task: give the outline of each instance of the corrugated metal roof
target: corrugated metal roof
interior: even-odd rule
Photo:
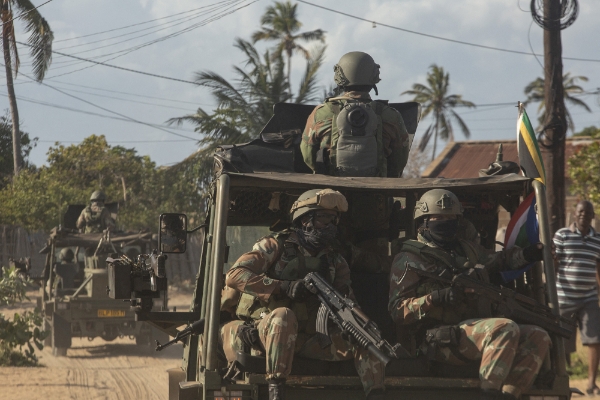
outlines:
[[[432,163],[427,167],[422,176],[427,177],[462,178],[470,178],[479,177],[479,169],[486,169],[490,164],[496,160],[499,144],[503,145],[503,160],[518,162],[518,157],[516,140],[498,140],[494,141],[478,141],[450,142]],[[569,138],[566,143],[565,152],[565,161],[579,148],[593,142],[593,140],[586,138]],[[567,165],[565,167],[565,176],[568,176]]]

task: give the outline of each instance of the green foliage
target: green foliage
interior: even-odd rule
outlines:
[[[575,137],[590,137],[595,139],[599,139],[600,137],[600,129],[595,126],[589,126],[578,132],[573,135]]]
[[[567,367],[567,373],[571,379],[586,379],[588,376],[588,365],[587,361],[581,357],[579,353],[571,353],[571,365]]]
[[[298,43],[302,41],[304,42],[319,41],[324,44],[325,31],[319,29],[306,32],[298,33],[298,30],[302,27],[302,23],[297,19],[297,4],[292,4],[288,1],[285,2],[275,2],[273,6],[268,6],[261,19],[261,30],[255,32],[252,37],[254,43],[261,40],[278,42],[275,47],[273,54],[273,60],[278,59],[284,52],[287,56],[287,79],[290,83],[291,69],[291,61],[293,53],[300,53],[307,60],[311,59],[311,52]]]
[[[106,141],[105,137],[92,135],[77,145],[66,146],[58,144],[48,150],[48,166],[23,171],[12,183],[0,191],[0,223],[20,225],[30,230],[44,229],[48,230],[62,222],[61,219],[69,204],[87,204],[91,193],[95,190],[102,190],[108,195],[107,202],[119,201],[120,206],[117,222],[118,226],[131,230],[148,228],[155,229],[158,216],[161,212],[189,212],[192,219],[198,214],[200,198],[197,182],[188,175],[167,169],[159,169],[149,157],[138,155],[135,149],[129,149],[119,146],[110,146]]]
[[[581,86],[577,85],[578,79],[586,83],[589,79],[584,76],[570,76],[570,72],[563,75],[564,102],[575,106],[583,108],[589,112],[592,111],[585,102],[575,97],[586,92]],[[538,110],[538,123],[542,126],[546,118],[545,103],[545,79],[538,77],[537,79],[529,83],[524,90],[527,99],[523,103],[526,105],[530,103],[539,103]],[[574,122],[569,110],[565,107],[565,111],[568,127],[573,133],[575,129]]]
[[[600,205],[600,142],[594,142],[594,143],[584,146],[577,152],[570,157],[568,161],[568,169],[572,184],[570,189],[573,194],[578,195],[583,199],[589,200],[596,205]]]
[[[12,319],[6,318],[4,314],[0,314],[0,366],[36,366],[38,362],[34,346],[39,350],[43,350],[43,341],[49,333],[42,330],[43,318],[39,309],[32,311],[26,311],[20,314],[16,312]],[[0,305],[13,305],[24,300],[28,300],[26,293],[27,281],[23,281],[18,275],[18,271],[14,268],[8,269],[3,267],[3,276],[0,282]]]
[[[216,72],[204,71],[196,73],[196,82],[201,86],[209,89],[218,105],[211,114],[199,107],[195,114],[171,119],[167,123],[180,125],[185,122],[195,125],[195,130],[204,135],[200,141],[201,149],[175,169],[193,169],[206,188],[212,176],[212,155],[217,146],[248,142],[256,137],[271,117],[274,104],[280,102],[288,102],[293,100],[294,96],[290,91],[290,86],[284,71],[285,65],[281,54],[273,58],[268,50],[262,57],[250,42],[237,38],[235,46],[247,57],[244,68],[233,66],[236,75],[235,84],[228,81]],[[311,54],[306,66],[306,70],[295,98],[296,102],[301,103],[315,101],[318,95],[316,76],[324,58],[325,47],[321,47]]]
[[[444,140],[454,141],[454,131],[451,120],[455,120],[466,138],[470,138],[470,132],[466,124],[459,115],[452,108],[463,106],[466,107],[475,107],[474,103],[462,99],[462,95],[449,95],[449,73],[445,73],[443,68],[433,64],[427,74],[427,85],[417,83],[413,84],[413,89],[401,93],[415,96],[412,100],[421,103],[423,108],[422,117],[423,118],[431,114],[433,117],[433,122],[426,130],[419,144],[419,151],[422,152],[426,149],[432,136],[434,137],[434,143],[432,153],[432,161],[435,155],[438,136]]]
[[[12,129],[12,123],[7,112],[5,115],[0,117],[0,188],[3,187],[3,181],[7,178],[12,175],[13,171]],[[29,134],[21,131],[21,150],[23,161],[23,167],[28,168],[28,157],[32,149],[36,146],[37,138],[30,139]]]

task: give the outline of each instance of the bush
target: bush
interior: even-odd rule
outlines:
[[[16,312],[12,319],[6,318],[4,314],[0,314],[0,366],[34,366],[38,364],[38,359],[36,355],[34,345],[38,350],[43,350],[43,341],[49,333],[42,330],[43,318],[39,310],[27,311],[20,314]],[[3,267],[0,283],[0,306],[11,305],[27,300],[26,291],[29,282],[20,278],[15,268],[8,269]]]

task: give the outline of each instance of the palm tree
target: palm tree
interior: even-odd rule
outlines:
[[[426,130],[419,144],[419,151],[422,152],[426,149],[432,134],[434,137],[434,142],[432,154],[432,161],[435,157],[438,135],[441,139],[453,141],[454,137],[452,119],[456,120],[466,138],[470,138],[470,132],[467,126],[460,116],[452,108],[460,106],[475,107],[474,103],[462,99],[462,95],[448,95],[449,83],[449,73],[445,73],[443,68],[434,64],[430,66],[430,71],[427,75],[427,82],[428,86],[418,83],[414,84],[412,89],[401,93],[415,96],[414,101],[421,103],[423,108],[422,117],[433,114],[433,122]]]
[[[290,78],[291,74],[291,59],[294,52],[302,54],[309,61],[311,53],[297,42],[302,41],[307,42],[318,40],[324,43],[324,31],[320,29],[301,33],[295,33],[301,28],[302,24],[297,18],[297,4],[291,4],[288,0],[284,3],[276,1],[274,6],[269,6],[261,19],[262,30],[254,32],[252,38],[254,43],[261,40],[276,41],[280,42],[276,46],[273,57],[277,59],[284,51],[287,57],[287,81],[291,82]]]
[[[193,114],[170,119],[167,123],[180,125],[185,122],[195,125],[195,130],[204,135],[199,142],[201,149],[185,162],[205,165],[200,168],[204,183],[209,182],[211,171],[212,154],[218,145],[243,143],[256,138],[271,117],[274,104],[280,102],[310,103],[316,101],[319,96],[316,75],[323,62],[325,46],[311,53],[302,79],[296,95],[291,94],[290,86],[285,74],[285,67],[282,55],[274,57],[268,51],[261,57],[252,44],[238,37],[234,46],[242,51],[247,58],[244,67],[234,66],[236,76],[235,83],[231,83],[216,72],[206,71],[197,72],[195,81],[198,85],[209,89],[218,105],[212,114],[200,108]]]
[[[48,23],[29,0],[2,0],[2,8],[0,17],[2,21],[2,41],[10,110],[12,122],[12,131],[14,171],[16,177],[23,163],[20,140],[19,117],[13,81],[13,73],[16,78],[20,62],[17,49],[17,44],[14,27],[14,18],[25,20],[25,30],[29,35],[28,41],[30,46],[30,51],[33,61],[33,69],[35,80],[41,82],[51,63],[53,34]],[[13,8],[19,11],[18,15],[13,15]]]
[[[574,106],[578,106],[584,108],[589,112],[593,112],[588,105],[583,101],[575,97],[577,95],[582,94],[586,91],[582,87],[576,84],[579,79],[584,82],[588,82],[588,78],[584,76],[575,76],[571,77],[569,72],[563,75],[563,86],[565,103],[567,102]],[[545,103],[545,83],[544,79],[539,77],[527,85],[524,91],[527,98],[524,104],[539,102],[538,113],[539,114],[538,121],[542,126],[546,118]],[[566,107],[565,111],[568,127],[573,132],[575,131],[574,120]]]

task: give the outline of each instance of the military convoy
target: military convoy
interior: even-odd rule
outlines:
[[[270,231],[278,231],[290,225],[289,210],[300,194],[309,189],[328,188],[338,190],[348,198],[350,210],[360,205],[351,201],[356,195],[381,196],[400,202],[401,222],[389,244],[392,254],[397,243],[417,235],[412,211],[420,195],[433,188],[449,189],[459,197],[464,208],[464,217],[475,226],[481,245],[494,249],[499,207],[514,213],[524,194],[536,190],[542,243],[549,244],[548,213],[543,192],[527,178],[512,173],[469,179],[446,179],[436,178],[414,179],[343,177],[308,174],[298,149],[302,129],[312,106],[289,104],[275,104],[274,114],[257,139],[247,144],[222,147],[215,155],[215,170],[205,224],[197,228],[204,229],[204,241],[190,312],[163,312],[152,309],[150,299],[158,297],[167,266],[161,253],[185,251],[186,217],[179,214],[162,214],[158,251],[150,256],[154,261],[143,263],[131,263],[125,259],[113,260],[109,266],[109,284],[112,298],[132,299],[138,321],[147,321],[184,343],[182,367],[169,370],[169,399],[262,400],[268,398],[264,358],[239,352],[236,366],[238,372],[233,378],[219,361],[219,329],[221,322],[221,295],[224,273],[236,257],[249,250],[253,242]],[[479,399],[478,365],[456,366],[437,363],[422,355],[395,358],[386,366],[386,399]],[[364,399],[364,392],[352,362],[332,362],[306,359],[296,356],[287,383],[286,399]],[[366,271],[352,270],[353,289],[361,308],[377,325],[388,343],[396,343],[398,333],[388,314],[388,274],[384,271]],[[566,372],[564,348],[560,335],[552,334],[553,347],[533,387],[521,397],[525,400],[565,400],[570,398],[569,380]],[[552,262],[537,264],[511,285],[516,291],[556,310],[556,289]],[[417,103],[389,104],[400,112],[411,135],[415,133],[420,111]],[[545,246],[544,260],[551,261],[550,246]],[[156,349],[165,348],[163,341]],[[350,217],[358,213],[347,212]]]
[[[65,224],[52,230],[46,246],[39,252],[47,255],[40,287],[41,295],[37,303],[43,314],[45,330],[50,332],[45,344],[51,347],[54,355],[63,357],[71,346],[73,337],[87,338],[89,340],[99,337],[106,341],[112,341],[120,336],[135,339],[137,345],[149,346],[157,338],[164,340],[165,334],[144,323],[136,322],[135,314],[127,303],[110,299],[107,292],[108,284],[108,273],[106,259],[111,254],[124,254],[134,259],[156,247],[156,243],[150,232],[138,233],[110,232],[92,233],[77,233],[74,223],[83,206],[70,206],[64,218]],[[167,310],[166,287],[162,292],[156,307]]]

